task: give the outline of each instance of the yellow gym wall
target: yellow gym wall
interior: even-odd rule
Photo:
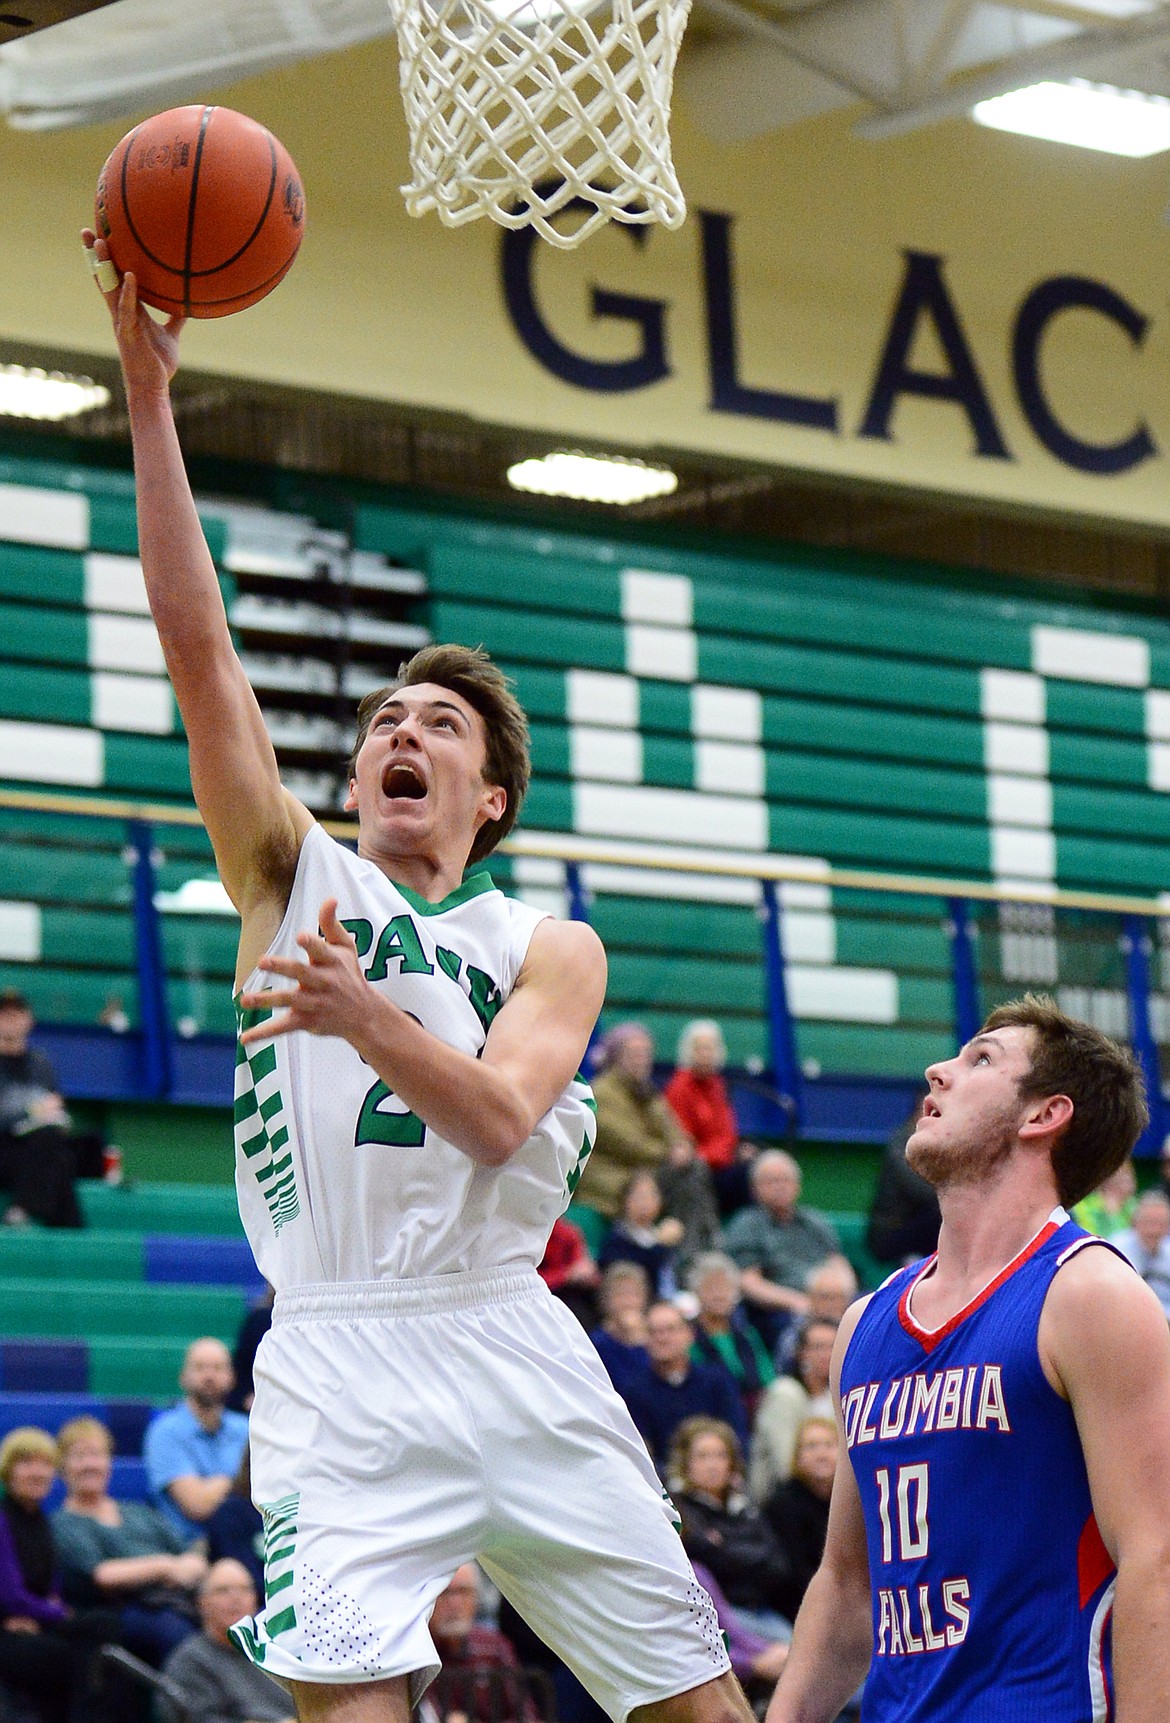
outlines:
[[[1009,137],[956,120],[887,143],[860,142],[840,114],[731,148],[702,136],[681,103],[674,119],[676,160],[693,214],[678,234],[610,229],[569,254],[538,246],[531,271],[537,317],[554,344],[585,361],[585,383],[568,383],[534,357],[509,316],[501,283],[502,231],[484,221],[456,232],[405,216],[397,188],[408,175],[393,40],[387,40],[219,91],[213,98],[254,114],[286,141],[304,176],[310,218],[300,260],[266,304],[238,316],[189,329],[186,362],[200,369],[422,405],[625,447],[698,450],[1115,521],[1170,524],[1168,315],[1170,174],[1165,156],[1136,162]],[[74,235],[89,215],[96,172],[125,124],[54,133],[0,132],[0,339],[109,353],[112,340]],[[882,437],[858,434],[907,269],[906,253],[915,253],[919,299],[901,369],[953,372],[936,339],[938,312],[921,308],[923,282],[954,311],[1006,458],[975,454],[969,380],[966,405],[895,392]],[[592,288],[660,304],[670,375],[627,392],[600,392],[590,365],[637,357],[643,337],[635,321],[590,315]],[[713,243],[729,244],[739,365],[721,365],[722,408],[713,408],[707,313]],[[1037,289],[1036,385],[1057,435],[1039,431],[1022,408],[1010,350],[1019,307]],[[777,392],[833,404],[834,429],[796,426]],[[1110,474],[1078,445],[1123,446]],[[726,338],[727,306],[715,319]]]

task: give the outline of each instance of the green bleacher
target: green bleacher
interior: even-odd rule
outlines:
[[[1170,888],[1170,781],[1158,695],[1170,701],[1170,623],[1152,614],[1042,598],[943,569],[775,545],[767,554],[566,532],[362,501],[351,509],[353,544],[425,571],[433,635],[486,645],[514,677],[532,720],[535,776],[521,829],[748,857],[768,851],[805,864],[1154,894]],[[0,458],[0,611],[0,785],[84,790],[189,804],[184,744],[133,577],[134,531],[132,479],[125,473]],[[781,891],[799,1054],[810,1071],[908,1076],[951,1046],[951,974],[942,900],[825,887]],[[123,823],[0,811],[0,985],[23,985],[43,1019],[91,1024],[114,997],[135,1021],[133,922]],[[757,911],[750,887],[670,880],[661,890],[614,867],[585,869],[596,923],[611,956],[607,1018],[644,1017],[668,1057],[680,1027],[695,1014],[720,1016],[734,1063],[768,1061]],[[229,1031],[234,920],[165,909],[163,931],[172,1018],[187,1030]],[[995,910],[978,918],[986,997],[1050,981],[1050,963],[1008,957]],[[207,840],[196,829],[158,826],[159,888],[165,897],[212,872]],[[555,904],[564,869],[501,856],[492,865],[503,887]],[[1081,991],[1117,989],[1108,961],[1089,967],[1071,956]],[[206,518],[214,553],[223,556],[226,528],[212,508]],[[340,485],[336,519],[350,507]]]

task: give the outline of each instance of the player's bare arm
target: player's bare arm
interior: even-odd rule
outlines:
[[[860,1300],[849,1308],[838,1329],[831,1366],[831,1387],[840,1445],[831,1503],[824,1555],[797,1616],[790,1654],[768,1710],[766,1723],[831,1723],[867,1674],[872,1651],[872,1612],[864,1517],[860,1498],[846,1447],[840,1404],[841,1363],[868,1300]]]
[[[1087,1247],[1078,1252],[1056,1275],[1046,1300],[1039,1331],[1040,1356],[1048,1377],[1070,1402],[1082,1444],[1097,1524],[1117,1570],[1113,1617],[1113,1651],[1118,1723],[1163,1723],[1170,1714],[1170,1330],[1154,1296],[1134,1272],[1105,1248]]]
[[[303,932],[296,937],[308,961],[262,956],[259,968],[292,984],[245,992],[241,1001],[245,1009],[273,1009],[286,1013],[248,1030],[240,1039],[246,1045],[297,1030],[345,1038],[409,1109],[446,1140],[483,1165],[502,1165],[526,1140],[578,1071],[604,997],[606,971],[603,947],[594,932],[583,923],[546,920],[537,925],[513,992],[493,1021],[480,1057],[476,1059],[438,1039],[363,978],[353,938],[338,920],[336,898],[322,904],[319,933]]]
[[[134,451],[140,555],[150,604],[188,739],[193,792],[214,847],[221,879],[243,920],[240,974],[248,974],[278,925],[290,889],[301,842],[313,819],[309,811],[283,788],[260,710],[234,649],[214,567],[189,486],[171,408],[169,385],[176,371],[183,318],[176,316],[161,324],[138,302],[134,277],[129,273],[120,285],[111,285],[103,292],[114,326],[126,387]],[[99,260],[108,256],[104,242],[86,230],[83,241]]]
[[[745,1298],[766,1308],[788,1311],[796,1315],[803,1315],[809,1308],[808,1296],[800,1290],[783,1286],[768,1279],[759,1266],[744,1267],[741,1272],[741,1288]]]

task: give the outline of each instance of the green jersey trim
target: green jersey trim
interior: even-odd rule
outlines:
[[[416,912],[425,916],[440,915],[484,894],[498,889],[491,875],[486,872],[478,872],[467,879],[455,890],[437,902],[431,902],[410,888],[391,878],[390,882]]]

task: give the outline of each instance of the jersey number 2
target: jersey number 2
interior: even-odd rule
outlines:
[[[424,1121],[409,1110],[383,1110],[383,1102],[398,1100],[395,1094],[383,1081],[377,1080],[365,1096],[360,1112],[355,1133],[355,1147],[365,1144],[375,1144],[399,1147],[419,1147],[423,1145],[426,1128]]]

